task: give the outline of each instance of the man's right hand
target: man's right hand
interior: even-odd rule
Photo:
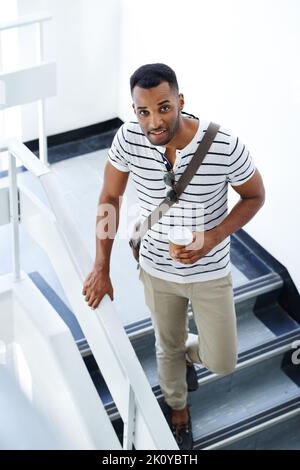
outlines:
[[[84,282],[82,294],[85,295],[85,299],[90,307],[93,309],[97,308],[105,294],[109,295],[113,302],[113,289],[109,275],[107,272],[95,267],[88,276]]]

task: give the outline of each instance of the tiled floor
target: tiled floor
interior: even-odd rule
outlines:
[[[101,150],[52,164],[51,168],[56,174],[61,189],[65,197],[65,201],[72,213],[74,220],[78,227],[91,255],[94,256],[95,248],[95,221],[97,202],[102,183],[102,178],[106,157],[106,150]],[[115,240],[111,263],[111,275],[115,296],[114,305],[121,321],[125,324],[150,316],[148,310],[144,303],[142,285],[138,279],[138,272],[128,244],[128,239],[118,236]],[[46,255],[30,238],[21,228],[21,238],[22,268],[27,272],[37,271],[68,305],[65,296],[49,260]],[[1,226],[0,231],[0,274],[12,271],[10,251],[10,226]],[[39,181],[28,172],[18,174],[19,181],[27,186],[45,202],[47,202]],[[133,185],[130,180],[125,193],[129,205],[136,203],[137,199]],[[248,279],[232,265],[233,278],[235,286],[243,283]],[[127,206],[123,204],[120,226],[120,231],[125,229]],[[1,178],[0,185],[7,185],[7,178]]]

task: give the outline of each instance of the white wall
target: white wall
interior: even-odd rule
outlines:
[[[297,203],[300,199],[299,171],[300,167],[300,155],[297,137],[300,124],[300,68],[299,64],[300,48],[300,0],[163,0],[151,0],[122,0],[120,94],[119,116],[123,119],[132,118],[131,103],[128,83],[130,74],[141,64],[153,62],[165,62],[175,69],[181,90],[186,98],[186,110],[208,119],[217,121],[239,136],[248,145],[265,182],[267,198],[264,207],[246,227],[246,231],[287,267],[300,291],[300,273],[298,249],[300,238],[299,208]],[[231,204],[237,199],[232,191]]]
[[[19,15],[43,12],[50,12],[54,18],[52,22],[45,24],[45,60],[56,60],[57,64],[58,96],[47,101],[47,134],[51,135],[111,119],[117,117],[118,95],[119,41],[119,0],[18,0],[18,11]],[[20,49],[23,65],[35,63],[35,32],[34,27],[28,27],[20,32]],[[38,137],[37,125],[36,104],[24,106],[22,113],[23,121],[23,140],[26,141]]]

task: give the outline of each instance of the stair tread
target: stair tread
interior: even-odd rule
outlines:
[[[252,311],[248,311],[237,317],[238,339],[238,350],[239,354],[262,345],[271,340],[276,338],[276,335],[258,318],[254,315]],[[158,379],[155,353],[154,334],[148,335],[134,340],[133,345],[138,358],[140,361],[151,386],[154,387],[158,385]],[[96,387],[104,403],[110,403],[112,399],[98,368],[93,361],[92,366],[88,367]],[[273,306],[273,313],[274,315],[276,310],[276,317],[281,316],[283,324],[285,320],[293,332],[294,327],[294,323],[290,324],[290,318],[280,306]],[[272,310],[271,312],[269,307],[260,310],[260,317],[272,315]],[[96,366],[96,370],[91,368]],[[204,371],[204,368],[200,366]]]
[[[191,405],[191,413],[193,421],[194,437],[198,439],[224,428],[258,414],[266,410],[283,403],[297,396],[300,396],[300,389],[284,372],[281,368],[282,354],[261,363],[222,378],[217,382],[210,383],[203,387],[189,396],[189,401]]]

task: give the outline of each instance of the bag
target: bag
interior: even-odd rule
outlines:
[[[171,200],[168,196],[163,200],[147,218],[141,223],[139,218],[134,224],[132,235],[129,242],[134,257],[138,263],[137,268],[139,268],[139,252],[142,238],[151,227],[157,223],[160,219],[179,198],[193,177],[200,166],[211,146],[218,132],[220,125],[211,122],[208,127],[206,132],[189,164],[179,179],[177,183],[173,188],[176,198]]]

